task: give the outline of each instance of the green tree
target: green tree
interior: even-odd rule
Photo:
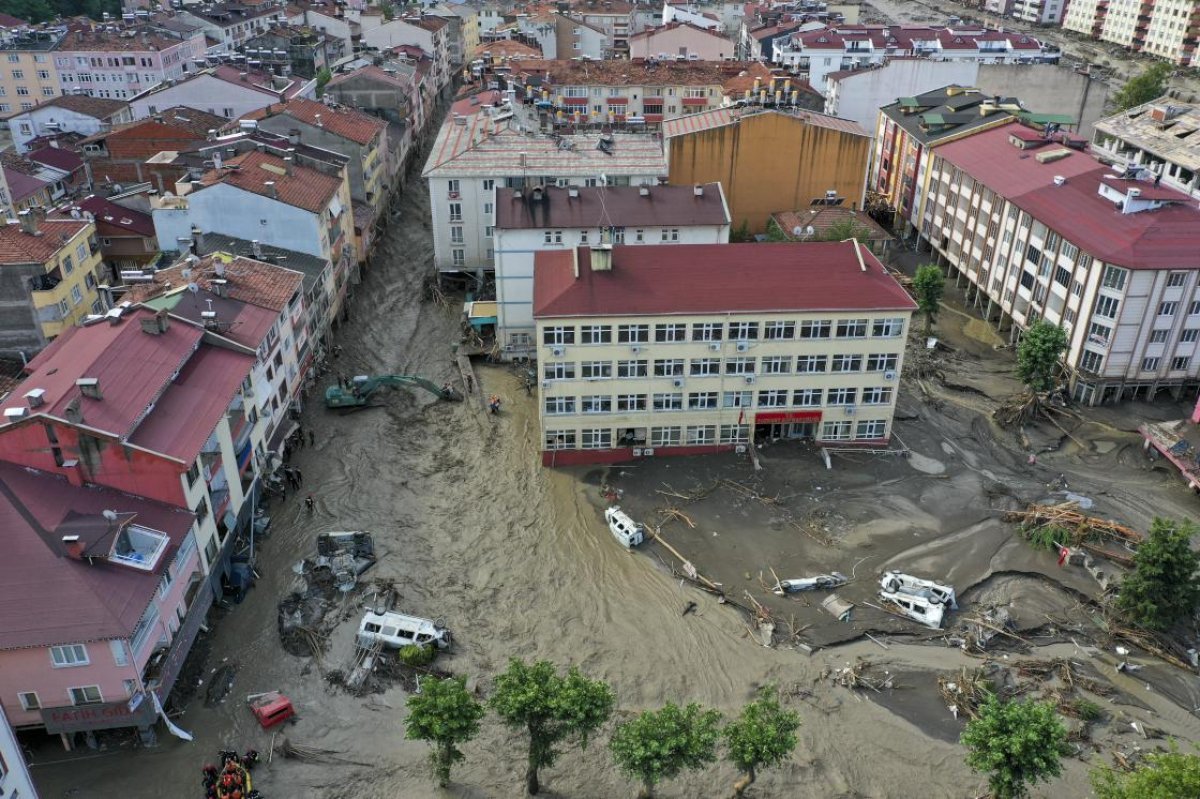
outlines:
[[[532,795],[539,793],[539,770],[553,765],[560,753],[559,744],[573,736],[577,736],[582,749],[586,747],[589,736],[610,717],[614,703],[613,691],[605,682],[587,679],[573,666],[564,677],[559,675],[554,665],[546,661],[539,661],[530,665],[518,659],[512,659],[507,670],[496,678],[490,705],[508,726],[525,729],[529,736],[529,745],[526,781],[528,793]]]
[[[1200,796],[1200,755],[1180,753],[1176,744],[1172,742],[1170,752],[1148,753],[1144,761],[1131,772],[1116,772],[1108,768],[1094,769],[1090,775],[1093,786],[1099,799],[1189,799]]]
[[[871,229],[859,223],[853,218],[839,219],[824,230],[816,239],[822,241],[842,241],[853,239],[863,244],[867,244],[872,234]]]
[[[716,757],[715,747],[721,734],[719,727],[720,713],[714,710],[706,710],[693,703],[684,708],[670,702],[659,711],[644,711],[633,719],[618,726],[609,744],[620,769],[643,784],[639,796],[645,799],[653,798],[655,785],[662,780],[674,778],[684,770],[696,769],[714,761]]]
[[[768,242],[784,242],[789,241],[789,237],[774,219],[770,219],[768,223],[766,233],[766,238]]]
[[[1189,521],[1178,522],[1168,519],[1154,518],[1147,539],[1139,545],[1134,555],[1134,568],[1122,581],[1116,605],[1135,621],[1151,629],[1164,630],[1194,612],[1200,599],[1200,586],[1197,582],[1197,572],[1200,567],[1200,556],[1191,549],[1190,541],[1197,531],[1195,525]]]
[[[1061,758],[1069,752],[1067,733],[1052,704],[1032,701],[1002,701],[992,695],[980,708],[978,717],[968,723],[961,736],[961,742],[969,750],[965,761],[972,770],[987,774],[990,790],[996,799],[1020,799],[1027,796],[1030,787],[1040,781],[1046,781],[1061,774]]]
[[[324,88],[332,78],[332,71],[327,67],[322,67],[317,73],[315,77],[316,81],[316,93],[318,97],[322,94]]]
[[[1017,350],[1017,375],[1033,392],[1044,392],[1054,387],[1054,375],[1060,355],[1066,349],[1068,342],[1066,333],[1061,327],[1039,319],[1029,327],[1023,335]]]
[[[749,228],[748,220],[744,219],[740,225],[732,230],[730,234],[730,242],[735,243],[740,243],[753,242],[755,239]]]
[[[945,279],[939,267],[934,264],[927,264],[917,267],[913,281],[913,285],[916,301],[920,310],[925,314],[925,334],[927,338],[931,333],[933,324],[936,320],[944,290]]]
[[[35,24],[51,20],[56,16],[56,10],[52,4],[46,0],[6,0],[1,5],[4,12],[18,18]]]
[[[1164,95],[1173,70],[1170,64],[1160,61],[1153,64],[1138,75],[1130,78],[1116,93],[1113,98],[1115,111],[1123,111],[1147,103]]]
[[[429,741],[433,746],[431,761],[439,786],[444,787],[448,784],[452,765],[465,758],[457,745],[470,740],[478,733],[481,719],[485,713],[484,706],[473,698],[465,686],[465,677],[443,679],[430,679],[422,682],[420,692],[410,695],[407,701],[409,714],[406,720],[406,739]]]
[[[777,692],[774,687],[766,687],[761,690],[757,699],[744,707],[740,716],[726,725],[722,733],[729,746],[728,758],[745,776],[734,784],[734,797],[740,797],[749,786],[755,782],[760,769],[777,765],[790,755],[797,745],[796,731],[800,725],[799,715],[780,706]]]

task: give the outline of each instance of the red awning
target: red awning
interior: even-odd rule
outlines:
[[[570,106],[587,106],[589,102],[587,97],[566,97],[564,100],[564,104]]]
[[[781,411],[777,412],[757,412],[754,419],[755,424],[798,422],[819,422],[822,417],[822,411]]]
[[[624,105],[628,104],[628,98],[624,97],[607,97],[606,102],[610,105]]]
[[[701,97],[684,97],[681,101],[682,105],[687,106],[706,106],[708,101],[707,98]]]

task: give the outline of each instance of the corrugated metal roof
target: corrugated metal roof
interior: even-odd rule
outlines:
[[[702,196],[696,196],[693,186],[652,186],[647,196],[641,196],[641,187],[578,188],[578,197],[569,197],[569,189],[553,187],[545,189],[542,201],[534,201],[528,192],[518,199],[512,192],[502,191],[497,193],[496,226],[501,229],[534,229],[554,227],[573,228],[590,228],[612,226],[668,226],[729,225],[730,221],[723,201],[720,183],[705,184]]]
[[[742,120],[765,114],[777,114],[811,125],[854,135],[869,137],[869,133],[856,122],[849,120],[805,110],[786,112],[769,109],[726,107],[691,115],[688,115],[665,121],[662,126],[663,136],[668,139],[681,135],[699,132],[736,123]]]

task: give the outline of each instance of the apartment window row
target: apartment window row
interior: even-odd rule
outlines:
[[[899,355],[895,353],[861,354],[782,356],[715,358],[671,359],[636,359],[615,361],[547,362],[543,364],[543,380],[606,379],[614,378],[623,379],[657,377],[704,377],[724,375],[752,376],[757,375],[876,372],[896,371]]]
[[[545,430],[543,447],[547,450],[606,449],[616,446],[639,446],[662,447],[746,443],[749,439],[749,426],[744,424],[726,425],[658,426],[640,429],[617,428],[553,429]],[[819,439],[832,441],[875,440],[884,438],[887,432],[887,422],[883,419],[823,422],[820,427]]]
[[[703,342],[714,343],[727,340],[740,342],[842,338],[897,338],[903,336],[905,319],[901,317],[873,319],[786,321],[760,322],[756,321],[683,323],[600,325],[586,325],[578,328],[571,326],[550,326],[543,329],[543,345],[626,343],[630,344]]]
[[[547,416],[560,415],[618,413],[649,411],[660,412],[691,410],[712,410],[738,408],[779,408],[788,407],[811,408],[863,405],[880,406],[890,405],[894,398],[894,389],[886,385],[861,388],[838,388],[768,389],[756,391],[725,391],[641,393],[610,395],[555,396],[544,398],[544,411]]]

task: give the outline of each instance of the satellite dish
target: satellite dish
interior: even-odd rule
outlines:
[[[810,237],[815,234],[815,228],[810,225],[805,228],[805,235]]]
[[[792,228],[792,234],[797,237],[802,237],[804,234],[804,227],[797,225]]]
[[[196,294],[199,290],[199,285],[194,282],[189,282],[187,288],[191,293]]]
[[[102,516],[110,522],[115,521],[119,518],[118,517],[115,511],[106,509],[102,512]]]
[[[181,270],[182,277],[186,280],[190,280],[193,271],[189,268],[185,268]]]

